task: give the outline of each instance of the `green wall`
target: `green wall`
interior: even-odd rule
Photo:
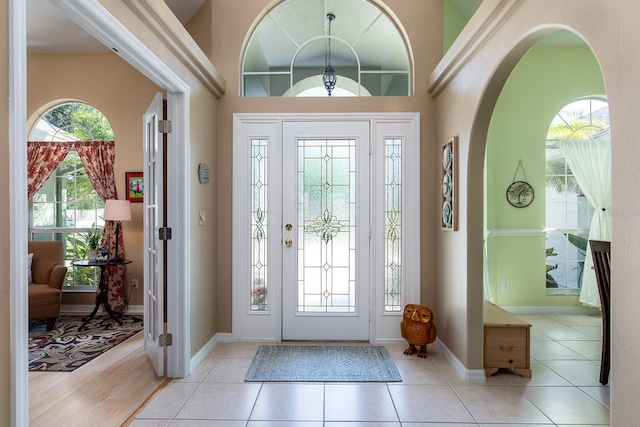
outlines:
[[[562,107],[577,99],[589,96],[605,96],[605,91],[600,68],[590,49],[585,47],[534,47],[520,61],[510,76],[502,91],[494,111],[488,132],[486,154],[485,220],[487,231],[487,260],[491,293],[495,303],[504,306],[581,306],[577,296],[547,296],[545,284],[545,238],[542,232],[545,226],[545,140],[551,120]],[[505,196],[507,187],[512,183],[520,158],[523,163],[525,173],[535,192],[535,198],[532,204],[525,208],[515,208],[508,203]],[[503,293],[501,283],[508,280],[510,290]],[[521,168],[515,180],[525,180]]]
[[[449,0],[444,0],[444,41],[443,52],[447,51],[458,36],[469,20],[459,8]]]

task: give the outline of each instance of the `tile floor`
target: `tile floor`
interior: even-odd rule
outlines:
[[[532,379],[525,379],[509,371],[501,370],[483,384],[467,384],[455,372],[435,345],[428,346],[429,358],[420,360],[403,354],[404,344],[392,344],[387,346],[403,378],[403,383],[243,383],[244,376],[259,345],[255,343],[218,344],[196,371],[187,378],[172,381],[132,420],[131,427],[173,427],[196,426],[245,427],[361,427],[429,426],[433,427],[592,426],[609,425],[609,387],[599,385],[599,370],[601,327],[601,317],[586,315],[519,315],[531,324],[531,357]]]

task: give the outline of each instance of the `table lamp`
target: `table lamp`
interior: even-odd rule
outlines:
[[[115,253],[114,257],[109,260],[109,262],[119,262],[124,260],[118,256],[118,244],[120,228],[120,224],[118,221],[131,221],[131,215],[130,202],[127,200],[110,199],[106,200],[104,214],[104,221],[117,221],[115,233],[116,233],[116,240]]]

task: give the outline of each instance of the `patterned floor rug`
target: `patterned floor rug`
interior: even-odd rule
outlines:
[[[121,326],[106,315],[96,316],[87,324],[87,328],[79,331],[84,316],[61,315],[52,331],[46,331],[46,321],[30,321],[29,328],[29,371],[60,371],[70,372],[82,366],[101,354],[134,335],[143,329],[142,318],[129,315],[124,315],[122,319],[123,323]]]
[[[245,382],[398,382],[402,379],[386,348],[382,346],[300,346],[278,345],[263,345],[259,347],[245,378]]]

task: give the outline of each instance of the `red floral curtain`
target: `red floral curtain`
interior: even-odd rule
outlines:
[[[115,180],[114,166],[115,162],[115,141],[97,141],[95,142],[75,142],[74,146],[85,168],[88,177],[99,196],[104,200],[118,198]],[[123,312],[125,308],[125,288],[124,283],[125,265],[112,265],[107,267],[107,286],[108,302],[111,309],[116,312]],[[102,239],[101,246],[109,249],[108,258],[114,257],[116,250],[119,257],[124,258],[124,238],[121,226],[118,241],[118,248],[115,248],[115,239],[116,221],[106,221]]]
[[[28,193],[28,199],[32,198],[34,194],[38,191],[56,169],[60,163],[67,155],[73,143],[65,142],[29,141],[27,145]]]

